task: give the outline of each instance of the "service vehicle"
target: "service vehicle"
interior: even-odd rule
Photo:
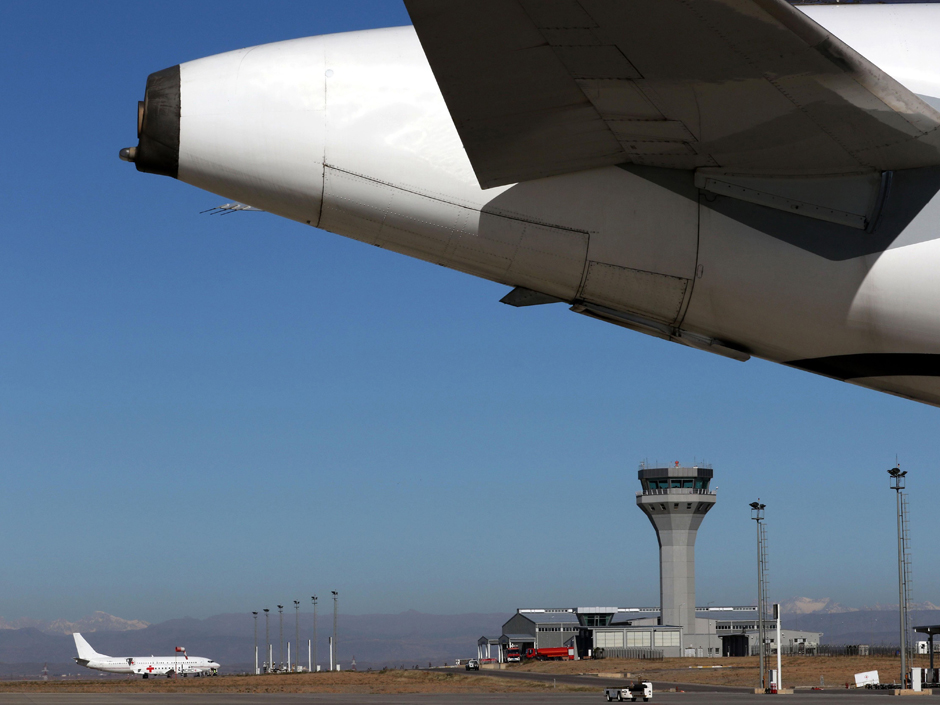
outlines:
[[[622,688],[617,687],[605,689],[605,695],[608,702],[615,700],[620,701],[628,700],[634,702],[641,697],[645,703],[652,699],[652,683],[649,681],[638,681],[630,686]]]
[[[469,671],[473,670],[480,671],[480,664],[478,660],[474,659],[470,659],[466,664],[465,669]]]
[[[526,649],[525,654],[525,659],[548,660],[575,660],[575,649],[572,647],[554,647],[552,648]]]
[[[512,647],[507,650],[506,655],[506,662],[521,662],[522,656],[520,648],[516,647]]]

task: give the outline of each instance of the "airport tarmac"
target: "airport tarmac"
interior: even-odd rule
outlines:
[[[549,683],[555,682],[562,684],[603,688],[608,687],[624,687],[624,679],[608,679],[582,675],[541,673],[528,671],[512,671],[483,669],[479,671],[466,671],[462,668],[449,668],[443,670],[470,675],[483,675],[491,677],[544,682]],[[678,688],[686,692],[694,692],[749,693],[753,689],[734,686],[665,682],[653,681],[654,692],[667,688],[672,689]]]
[[[387,695],[353,694],[167,694],[33,693],[16,693],[0,694],[0,705],[229,705],[351,705],[358,702],[367,705],[504,705],[591,705],[605,702],[602,689],[594,693],[443,694],[421,694]],[[674,705],[752,705],[756,703],[766,703],[769,696],[741,693],[655,693],[652,702]],[[893,697],[890,691],[803,691],[791,696],[781,696],[785,701],[794,700],[799,705],[870,705],[872,698]],[[940,695],[918,697],[914,702],[929,703],[940,703]]]

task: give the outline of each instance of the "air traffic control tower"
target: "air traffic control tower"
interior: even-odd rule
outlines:
[[[716,494],[708,488],[713,476],[712,468],[680,467],[677,461],[675,467],[649,468],[642,464],[638,474],[643,490],[636,495],[637,505],[649,518],[656,532],[660,548],[661,625],[682,626],[685,646],[696,640],[685,640],[686,636],[699,633],[696,620],[694,548],[698,529],[705,515],[716,503]],[[702,633],[707,632],[707,627],[703,624]]]

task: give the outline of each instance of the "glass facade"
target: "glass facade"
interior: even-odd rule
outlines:
[[[587,614],[579,615],[579,617],[583,626],[592,627],[606,626],[610,624],[613,616],[612,614],[595,613],[593,614]]]
[[[643,490],[686,489],[690,489],[709,490],[710,478],[669,478],[667,479],[647,479],[641,480]]]

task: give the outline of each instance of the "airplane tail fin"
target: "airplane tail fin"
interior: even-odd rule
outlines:
[[[105,655],[100,654],[93,649],[88,642],[84,639],[80,633],[73,633],[73,636],[77,650],[79,659],[87,661],[93,660],[98,657],[105,657]]]

